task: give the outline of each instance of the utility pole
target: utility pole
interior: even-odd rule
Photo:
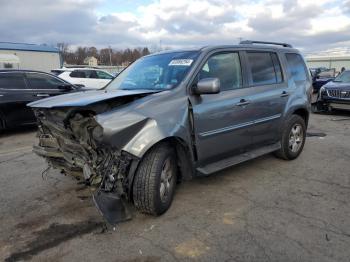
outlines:
[[[111,46],[109,46],[109,54],[110,62],[110,66],[112,66],[112,59],[111,50]]]

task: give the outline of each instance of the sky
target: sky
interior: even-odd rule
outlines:
[[[133,0],[21,0],[0,0],[0,41],[13,42],[21,42],[54,45],[59,42],[68,43],[72,49],[78,46],[94,46],[100,48],[111,46],[113,48],[142,47],[146,46],[150,48],[178,48],[195,47],[218,44],[237,44],[240,39],[286,42],[302,50],[305,54],[350,53],[350,0],[255,0],[251,1],[235,0]]]

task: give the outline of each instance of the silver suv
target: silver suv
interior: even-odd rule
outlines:
[[[74,176],[97,188],[94,194],[95,203],[108,222],[113,224],[130,218],[129,203],[133,203],[139,211],[154,215],[160,215],[170,207],[177,183],[195,176],[208,175],[223,169],[274,151],[278,157],[288,160],[298,157],[304,146],[310,106],[311,79],[302,56],[288,44],[251,41],[245,41],[238,45],[204,47],[199,49],[161,52],[141,58],[131,65],[102,90],[74,93],[46,99],[31,103],[38,120],[39,130],[39,144],[33,148],[37,154],[46,158],[49,165]]]

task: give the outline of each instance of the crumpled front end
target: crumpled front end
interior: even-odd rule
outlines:
[[[95,113],[92,111],[77,111],[65,108],[61,109],[44,109],[38,108],[33,110],[38,120],[38,130],[39,144],[33,148],[33,151],[47,160],[49,166],[59,170],[65,174],[71,175],[91,186],[95,187],[94,200],[97,206],[109,223],[113,224],[131,218],[123,199],[128,199],[130,190],[129,179],[129,171],[133,161],[138,161],[135,157],[117,148],[102,143],[103,129],[95,120]],[[112,216],[108,211],[109,209],[116,214]],[[115,204],[119,209],[115,211]]]

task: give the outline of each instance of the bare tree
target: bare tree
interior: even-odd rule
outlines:
[[[57,46],[60,50],[65,63],[69,64],[82,65],[86,57],[92,56],[98,59],[99,63],[103,65],[127,65],[133,62],[143,56],[150,54],[148,47],[140,47],[132,49],[128,48],[123,50],[115,50],[110,47],[106,48],[103,48],[99,50],[94,46],[90,47],[86,47],[80,46],[74,51],[69,50],[68,44],[64,43],[58,43]]]

